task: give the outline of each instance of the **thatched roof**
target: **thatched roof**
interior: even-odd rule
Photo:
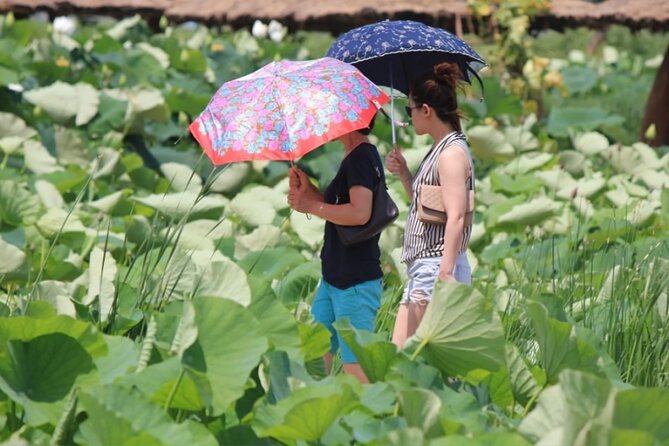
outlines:
[[[548,27],[585,26],[597,28],[611,24],[620,24],[635,29],[669,30],[669,0],[607,0],[601,3],[595,4],[580,0],[553,0],[551,7],[551,14],[538,19],[539,22],[545,22]]]
[[[12,10],[19,14],[26,14],[42,9],[58,15],[69,14],[109,14],[117,16],[140,13],[150,20],[164,15],[176,21],[196,20],[208,23],[228,23],[234,26],[246,26],[257,18],[263,20],[275,19],[299,28],[327,30],[337,32],[385,18],[404,19],[417,19],[431,24],[452,25],[456,18],[471,16],[466,0],[236,0],[0,0],[0,10]],[[538,25],[558,28],[569,26],[581,26],[600,27],[614,22],[634,28],[669,29],[669,0],[607,0],[602,3],[595,4],[582,0],[553,0],[550,13],[537,19]]]

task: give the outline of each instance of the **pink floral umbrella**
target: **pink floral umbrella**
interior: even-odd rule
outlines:
[[[210,101],[206,108],[188,128],[215,165],[238,161],[259,160],[294,160],[323,144],[344,134],[367,126],[381,105],[389,101],[388,96],[351,65],[332,58],[324,58],[310,61],[284,61],[273,62],[251,74],[223,84]]]

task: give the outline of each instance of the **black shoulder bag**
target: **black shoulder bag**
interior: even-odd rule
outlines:
[[[376,168],[378,177],[377,183],[373,191],[373,199],[372,212],[369,220],[365,225],[349,226],[335,225],[337,233],[343,245],[348,246],[352,246],[369,239],[380,233],[383,229],[394,221],[399,216],[399,211],[396,205],[388,193],[385,182],[377,164]]]

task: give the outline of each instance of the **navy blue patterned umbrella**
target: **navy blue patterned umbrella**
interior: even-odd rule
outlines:
[[[486,65],[485,60],[463,40],[445,30],[429,26],[422,23],[408,20],[392,21],[387,20],[353,29],[340,36],[329,49],[327,56],[352,64],[376,84],[391,87],[407,94],[411,80],[419,75],[432,70],[435,65],[442,62],[456,63],[460,68],[466,81],[471,83],[471,76],[478,78],[477,71]]]
[[[390,87],[408,95],[410,83],[416,77],[433,70],[434,65],[443,62],[456,63],[460,68],[466,81],[471,83],[471,75],[475,76],[484,88],[477,71],[486,65],[484,59],[471,48],[466,42],[445,30],[429,26],[419,22],[406,20],[392,21],[386,20],[356,28],[341,35],[328,50],[327,56],[352,64],[376,84]],[[394,112],[391,116],[392,128],[392,144],[396,143]],[[394,96],[391,91],[391,106],[394,110]]]

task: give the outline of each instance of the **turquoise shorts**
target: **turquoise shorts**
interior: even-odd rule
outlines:
[[[348,317],[353,328],[373,331],[375,320],[380,304],[382,292],[382,279],[376,279],[358,284],[345,289],[336,288],[322,279],[314,299],[311,311],[316,321],[327,327],[331,333],[331,353],[336,353],[337,349],[341,349],[342,363],[354,363],[358,362],[354,354],[337,333],[332,324],[337,320]]]

